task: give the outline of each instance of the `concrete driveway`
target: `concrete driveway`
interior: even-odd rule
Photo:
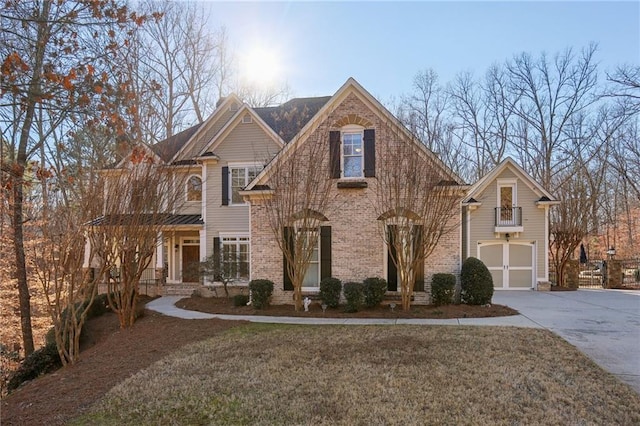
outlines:
[[[493,299],[494,303],[510,306],[535,323],[557,334],[579,349],[602,367],[633,387],[640,394],[640,291],[620,290],[585,290],[567,292],[505,291],[495,291]]]

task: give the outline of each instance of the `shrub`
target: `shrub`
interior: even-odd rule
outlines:
[[[247,295],[242,294],[238,294],[234,296],[233,296],[232,300],[233,306],[237,307],[246,306],[249,301],[249,296]]]
[[[251,295],[252,305],[257,309],[261,309],[266,307],[269,303],[269,299],[273,292],[274,285],[272,281],[263,279],[258,279],[249,281],[249,290],[251,291]]]
[[[344,293],[346,301],[345,312],[357,312],[361,308],[364,301],[364,287],[363,283],[355,282],[349,282],[344,284]]]
[[[319,296],[322,302],[328,306],[328,307],[335,308],[339,305],[340,297],[342,289],[342,285],[341,280],[332,277],[328,277],[323,279],[320,283],[319,290]]]
[[[364,287],[364,303],[366,307],[371,308],[379,305],[383,301],[385,294],[387,290],[387,283],[385,279],[377,277],[371,277],[365,279],[363,283]]]
[[[466,259],[463,263],[461,271],[461,296],[464,303],[475,305],[481,305],[490,303],[493,295],[493,282],[491,274],[482,261],[473,257]]]
[[[432,283],[431,290],[432,288],[431,295],[433,304],[437,306],[447,305],[452,303],[455,292],[456,277],[452,274],[438,273],[433,275]]]
[[[27,357],[18,369],[11,376],[7,385],[7,389],[11,391],[16,389],[23,383],[27,381],[32,380],[42,375],[56,370],[62,366],[55,342],[54,344],[48,343],[43,347],[35,351]]]

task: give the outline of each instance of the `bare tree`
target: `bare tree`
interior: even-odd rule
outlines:
[[[398,272],[403,310],[410,309],[416,281],[420,276],[426,260],[431,256],[440,241],[459,227],[459,215],[460,203],[463,193],[457,183],[458,178],[450,172],[442,162],[419,142],[399,133],[387,136],[384,147],[378,157],[380,162],[376,174],[377,179],[373,207],[379,218],[379,230]]]
[[[440,157],[443,162],[460,174],[465,174],[466,170],[462,170],[467,163],[459,160],[468,156],[463,144],[454,138],[454,132],[453,121],[450,113],[451,99],[450,91],[440,85],[437,73],[430,68],[417,74],[414,79],[412,94],[404,97],[400,109],[400,116],[405,125],[411,130],[426,147]]]
[[[101,204],[95,202],[96,195],[85,190],[81,197],[70,201],[62,197],[51,197],[43,207],[43,212],[38,223],[40,234],[38,240],[30,243],[35,272],[46,297],[48,310],[54,327],[56,345],[63,365],[73,364],[80,359],[80,338],[83,327],[97,291],[97,277],[103,274],[101,270],[95,272],[83,266],[85,262],[91,262],[96,254],[93,250],[85,251],[86,236],[83,224],[96,215],[96,208]],[[58,175],[46,170],[39,173],[42,186],[64,186],[70,176]],[[87,178],[84,182],[85,188],[90,188],[93,182]]]
[[[454,133],[470,152],[468,156],[475,167],[469,174],[470,181],[474,181],[482,177],[503,160],[509,145],[509,133],[512,114],[507,106],[507,83],[504,71],[500,67],[493,65],[486,74],[484,84],[476,83],[470,73],[459,74],[450,90],[454,112],[454,118],[457,122]]]
[[[102,73],[102,66],[109,61],[117,61],[119,49],[131,29],[127,27],[129,21],[144,22],[143,17],[132,14],[116,0],[106,0],[98,2],[55,2],[48,0],[5,2],[0,12],[0,59],[1,63],[0,82],[0,132],[9,145],[7,158],[2,158],[1,168],[11,188],[12,221],[23,340],[25,353],[30,354],[34,349],[24,244],[24,178],[29,160],[46,142],[46,134],[36,128],[39,117],[38,111],[55,111],[47,125],[48,129],[54,129],[74,112],[85,111],[89,118],[108,123],[116,132],[120,127],[119,115],[113,113],[113,99],[123,91],[123,86],[114,87],[110,84],[108,75]]]
[[[103,214],[88,225],[87,232],[91,246],[106,272],[105,277],[108,287],[108,296],[109,306],[117,313],[121,328],[132,327],[136,318],[136,307],[139,290],[139,283],[143,273],[149,266],[158,245],[162,244],[160,233],[171,213],[177,209],[184,198],[181,189],[185,186],[171,169],[163,166],[148,150],[142,147],[135,147],[129,157],[129,161],[122,168],[107,170],[106,175],[98,188],[103,188],[104,196],[102,206]]]
[[[556,285],[565,287],[565,272],[566,264],[589,231],[590,218],[592,212],[591,205],[593,197],[597,198],[598,194],[592,194],[593,187],[587,178],[589,171],[584,163],[574,160],[572,169],[566,171],[566,176],[562,176],[562,184],[556,188],[555,194],[562,202],[550,210],[550,239],[549,252],[556,276]]]
[[[297,138],[277,155],[269,169],[267,184],[269,188],[257,208],[263,208],[267,214],[269,226],[286,261],[286,278],[293,284],[295,311],[302,310],[302,284],[314,250],[318,243],[318,230],[328,214],[332,181],[330,174],[329,160],[326,154],[328,129],[317,129],[303,144]],[[308,115],[307,111],[292,110],[277,118],[284,127],[300,128],[300,123],[305,122],[304,117]]]
[[[136,74],[139,85],[141,115],[144,134],[148,142],[152,143],[169,137],[191,124],[203,122],[215,106],[216,100],[228,90],[230,76],[231,60],[229,56],[226,31],[222,28],[216,32],[209,32],[208,16],[203,7],[190,3],[178,3],[164,0],[160,2],[148,0],[139,5],[141,12],[149,15],[154,14],[157,18],[144,27],[137,40],[136,45],[131,47],[137,52],[131,58],[135,65],[132,70]]]
[[[582,50],[578,56],[570,48],[550,60],[544,53],[537,59],[526,53],[519,54],[506,64],[509,91],[508,108],[517,119],[515,123],[511,148],[515,151],[523,167],[544,187],[552,190],[556,175],[571,167],[567,160],[567,146],[566,127],[574,116],[584,111],[596,101],[595,90],[597,79],[596,64],[594,58],[597,46],[593,44]]]

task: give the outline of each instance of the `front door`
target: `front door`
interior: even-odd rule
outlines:
[[[529,289],[533,287],[534,279],[534,244],[528,242],[524,243],[494,242],[489,242],[485,243],[480,243],[478,249],[478,258],[483,261],[492,275],[494,284],[494,288],[519,289]]]
[[[182,282],[199,282],[200,275],[199,272],[199,246],[195,245],[182,245]]]

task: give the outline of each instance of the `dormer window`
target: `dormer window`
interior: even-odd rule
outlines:
[[[202,201],[202,181],[199,177],[194,175],[189,177],[186,184],[186,201]]]

